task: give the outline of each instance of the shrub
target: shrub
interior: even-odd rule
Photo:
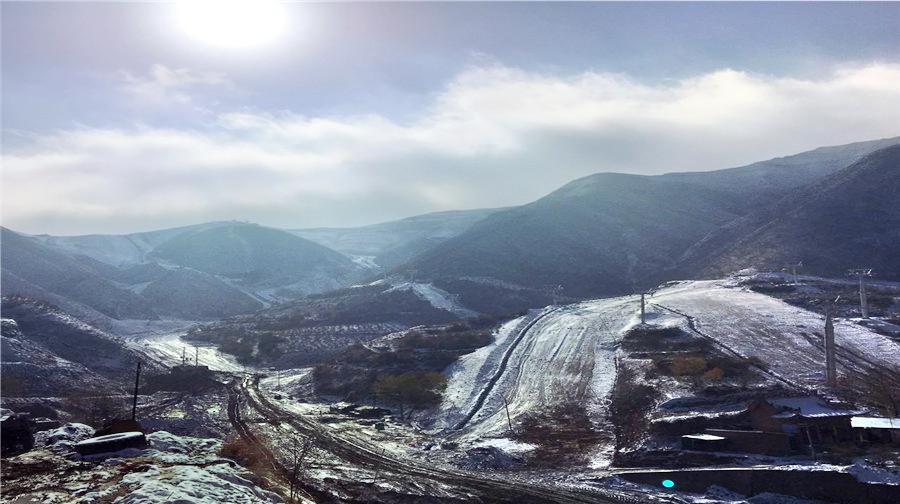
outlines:
[[[234,436],[226,439],[219,451],[221,457],[233,460],[245,468],[258,477],[261,483],[266,483],[266,481],[275,477],[272,465],[267,462],[265,454],[259,446],[251,443],[239,436]]]
[[[434,372],[408,372],[401,374],[382,374],[378,376],[374,385],[374,392],[379,399],[399,407],[401,419],[406,409],[422,409],[438,404],[447,383],[446,379],[442,374]]]
[[[722,379],[725,373],[721,367],[715,367],[705,372],[702,376],[703,379],[709,381],[717,381]]]
[[[705,372],[707,368],[707,362],[705,358],[700,356],[680,356],[675,358],[674,357],[671,367],[671,371],[674,376],[696,376]]]

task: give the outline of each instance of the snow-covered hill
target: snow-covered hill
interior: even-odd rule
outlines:
[[[448,369],[449,383],[435,423],[437,429],[458,429],[465,438],[506,436],[507,420],[503,398],[507,400],[513,425],[529,414],[571,401],[583,404],[594,422],[603,423],[607,398],[614,381],[617,347],[627,330],[639,323],[639,299],[636,295],[588,301],[572,305],[534,310],[501,326],[496,332],[494,343],[463,357]],[[823,316],[742,287],[732,280],[678,282],[661,288],[648,298],[648,323],[658,326],[677,326],[689,331],[691,325],[729,352],[758,359],[771,373],[800,388],[821,388],[824,381],[824,351],[820,340],[824,325]],[[900,343],[848,320],[838,320],[835,325],[836,341],[839,348],[838,373],[872,366],[900,373]]]

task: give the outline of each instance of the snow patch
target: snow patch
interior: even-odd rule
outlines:
[[[429,283],[404,282],[394,286],[383,292],[406,291],[411,291],[421,299],[428,302],[434,307],[441,310],[447,311],[461,318],[467,318],[476,317],[478,313],[465,307],[459,303],[455,296]]]

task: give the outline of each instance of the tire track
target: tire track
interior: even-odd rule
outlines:
[[[254,380],[249,385],[243,384],[241,388],[248,405],[265,417],[287,423],[303,434],[312,437],[320,447],[348,462],[373,469],[383,474],[387,472],[405,477],[398,479],[420,478],[466,491],[479,497],[475,502],[540,503],[582,504],[589,503],[630,504],[655,501],[644,499],[639,500],[627,495],[603,495],[599,492],[581,491],[552,487],[545,487],[518,481],[500,480],[457,471],[436,469],[393,458],[371,447],[366,447],[354,440],[342,438],[325,430],[315,422],[282,410],[262,395],[258,387],[258,381]]]

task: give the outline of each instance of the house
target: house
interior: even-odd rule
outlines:
[[[896,418],[866,417],[857,416],[851,417],[851,426],[853,430],[855,438],[862,442],[889,443],[895,443],[900,444],[900,419]]]
[[[668,416],[654,420],[655,432],[667,434],[687,434],[681,436],[681,449],[703,451],[730,451],[776,455],[788,453],[792,450],[805,450],[808,446],[850,441],[860,438],[851,426],[851,419],[864,411],[832,403],[816,396],[770,398],[758,397],[742,404],[719,405],[715,412],[710,412],[711,405],[698,406],[697,401],[684,399],[674,404],[677,408],[669,407]],[[884,434],[876,433],[862,434],[870,438],[882,439]],[[686,433],[683,429],[692,429]]]
[[[864,410],[852,409],[836,404],[831,404],[816,396],[803,396],[767,399],[767,402],[779,411],[770,418],[781,426],[781,430],[793,436],[798,444],[804,445],[825,444],[853,440],[851,421],[852,416],[863,414]]]

